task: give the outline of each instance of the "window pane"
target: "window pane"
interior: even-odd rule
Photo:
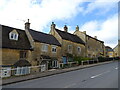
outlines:
[[[48,45],[42,45],[42,51],[48,51]]]
[[[52,48],[52,52],[54,52],[54,48]]]
[[[48,45],[45,45],[45,50],[48,51]]]
[[[71,45],[68,45],[68,50],[71,51],[72,47]]]
[[[56,47],[54,47],[56,46],[52,47],[52,52],[56,52]]]
[[[18,38],[17,37],[16,33],[15,35],[14,33],[14,39]]]
[[[20,58],[23,58],[23,53],[24,52],[20,51]]]
[[[18,34],[16,33],[12,33],[11,31],[9,38],[13,40],[18,40]]]
[[[20,51],[20,58],[26,58],[26,51]]]
[[[13,32],[11,35],[11,39],[13,39]]]
[[[79,47],[77,47],[78,52],[81,52],[81,48]]]

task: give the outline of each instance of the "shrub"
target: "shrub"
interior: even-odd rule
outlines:
[[[105,60],[105,58],[103,57],[98,57],[98,61],[100,62],[104,62]]]
[[[114,60],[120,60],[120,57],[114,57]]]
[[[78,62],[78,64],[81,64],[82,59],[81,58],[81,57],[76,56],[72,58],[74,59],[73,60]]]
[[[92,60],[92,58],[85,57],[75,56],[73,59],[73,60],[78,62],[79,66],[81,64],[81,60],[82,61]]]
[[[86,57],[82,57],[81,59],[83,60],[81,61],[92,60],[92,58]]]
[[[99,62],[110,61],[114,59],[115,58],[107,57],[98,57]]]

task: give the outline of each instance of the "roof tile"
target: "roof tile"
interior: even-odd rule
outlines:
[[[80,38],[76,35],[68,33],[69,32],[65,32],[57,29],[56,30],[58,33],[62,38],[63,39],[68,40],[73,42],[78,43],[85,45],[85,42]]]
[[[2,25],[2,48],[6,48],[15,49],[30,50],[31,48],[29,41],[26,34],[24,30],[17,29],[12,27]],[[9,33],[13,30],[15,29],[18,33],[19,34],[18,39],[17,41],[15,40],[10,40],[9,37]]]
[[[40,32],[30,29],[30,31],[29,29],[30,33],[35,41],[48,44],[53,45],[61,46],[61,45],[54,36],[44,33]]]

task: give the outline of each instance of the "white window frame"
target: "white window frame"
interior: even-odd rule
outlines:
[[[77,47],[78,54],[79,53],[81,52],[81,47]],[[79,49],[79,50],[78,51],[78,49]]]
[[[15,75],[23,75],[30,74],[30,67],[17,67],[16,70]]]
[[[53,52],[51,53],[56,53],[57,51],[57,47],[56,46],[52,46],[51,51]],[[53,51],[53,49],[54,49],[54,50]]]
[[[53,68],[57,68],[58,66],[58,61],[57,60],[53,60],[52,63]]]
[[[14,32],[10,32],[9,35],[9,39],[14,40],[18,40],[18,34]]]
[[[42,47],[42,51],[47,52],[48,50],[48,44],[43,44]]]
[[[11,75],[11,67],[5,67],[1,69],[1,74],[0,72],[1,76],[0,74],[1,79],[3,77],[10,77]]]
[[[73,45],[68,45],[68,52],[72,52],[72,46]],[[71,48],[69,48],[70,46]]]

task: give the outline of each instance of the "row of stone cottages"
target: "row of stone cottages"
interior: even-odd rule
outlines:
[[[2,44],[0,52],[1,50],[2,52],[2,61],[0,64],[1,66],[5,68],[18,67],[18,68],[16,71],[16,73],[20,73],[19,69],[28,66],[37,66],[41,65],[41,68],[34,69],[33,67],[32,71],[35,72],[44,71],[48,69],[49,68],[59,68],[60,64],[66,64],[70,61],[72,61],[72,60],[68,55],[70,54],[74,56],[91,57],[97,57],[101,55],[104,56],[104,42],[97,39],[97,37],[92,37],[86,34],[86,32],[83,32],[79,31],[79,27],[77,26],[75,31],[74,34],[70,34],[66,25],[64,27],[64,31],[57,29],[56,30],[56,26],[52,21],[51,29],[49,34],[47,34],[30,29],[30,24],[28,19],[28,22],[25,23],[25,30],[23,30],[7,26],[3,25],[0,25],[0,31],[2,34]]]

